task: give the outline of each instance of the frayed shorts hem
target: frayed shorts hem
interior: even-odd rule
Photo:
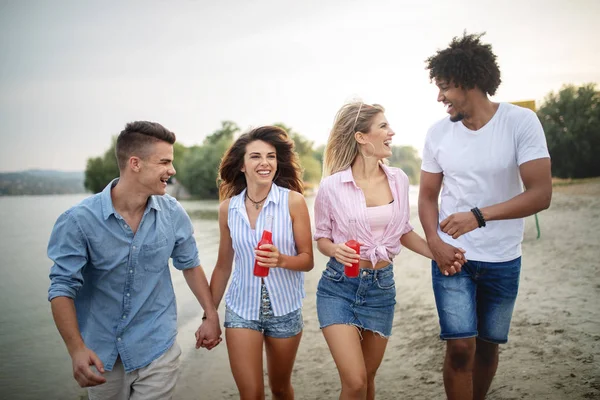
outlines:
[[[347,325],[355,327],[357,329],[362,341],[362,336],[361,332],[364,331],[369,331],[374,333],[382,337],[382,338],[389,339],[391,335],[392,334],[386,335],[381,332],[374,330],[366,328],[358,324],[352,323],[343,323],[333,322],[335,323],[331,323],[321,326],[320,327],[321,330],[327,327],[335,325]]]

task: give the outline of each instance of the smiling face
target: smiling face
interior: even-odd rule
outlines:
[[[139,168],[138,181],[143,188],[147,191],[148,195],[164,195],[166,192],[167,180],[174,175],[176,171],[173,165],[173,145],[163,141],[148,144],[148,154],[139,159]]]
[[[380,159],[391,157],[392,153],[391,144],[392,138],[395,134],[391,128],[383,112],[380,112],[374,116],[368,133],[364,134],[358,131],[355,136],[360,145],[365,148],[362,151],[369,156],[373,151],[373,157]]]
[[[452,81],[440,78],[436,78],[435,81],[439,90],[438,93],[437,101],[443,103],[447,108],[446,110],[449,115],[452,122],[458,122],[465,118],[467,105],[467,90],[461,87],[457,87]]]
[[[245,175],[247,184],[255,183],[256,184],[269,184],[272,182],[277,170],[277,156],[275,147],[268,143],[261,140],[256,140],[247,144],[244,159],[244,163],[241,170]]]

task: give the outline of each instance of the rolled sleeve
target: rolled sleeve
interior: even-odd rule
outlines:
[[[175,245],[171,255],[173,261],[173,265],[179,270],[183,270],[193,268],[200,265],[199,253],[194,235],[193,223],[179,202],[175,201],[171,210],[172,214],[173,228],[175,239]]]
[[[49,275],[51,283],[48,292],[48,300],[63,296],[71,298],[75,298],[84,281],[82,273],[82,269],[88,263],[88,258],[86,242],[80,228],[71,214],[67,211],[60,216],[55,224],[49,241],[47,253],[49,258],[54,262]]]
[[[330,208],[330,200],[328,191],[325,184],[318,189],[317,196],[316,195],[314,208],[315,230],[313,237],[315,241],[322,238],[332,239],[332,226]]]

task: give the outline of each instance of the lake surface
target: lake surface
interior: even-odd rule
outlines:
[[[47,296],[51,263],[46,254],[47,242],[53,226],[59,215],[73,205],[84,199],[88,195],[61,195],[57,196],[28,196],[0,197],[0,360],[0,399],[49,399],[72,400],[85,398],[86,391],[79,388],[72,377],[71,360],[53,321]],[[219,236],[217,218],[218,203],[214,201],[181,201],[193,220],[202,265],[209,278],[217,257]],[[184,351],[184,358],[193,348],[195,331],[200,324],[201,308],[184,281],[183,274],[172,267],[172,276],[177,298],[179,317],[178,321],[179,333],[178,340]],[[410,187],[410,203],[416,205],[417,187]],[[313,198],[308,197],[307,202],[312,216]]]

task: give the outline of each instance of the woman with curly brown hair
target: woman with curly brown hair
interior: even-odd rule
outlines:
[[[282,128],[271,126],[263,126],[241,135],[225,153],[219,168],[219,192],[222,202],[219,208],[220,242],[217,262],[209,285],[217,308],[223,296],[235,262],[232,281],[225,297],[226,306],[225,323],[227,345],[231,369],[242,400],[264,398],[263,369],[263,342],[266,350],[269,385],[274,399],[294,399],[291,375],[303,328],[301,309],[304,296],[304,272],[313,269],[313,259],[309,213],[304,199],[301,172],[293,142]],[[263,244],[256,249],[264,229],[268,230],[271,224],[272,244]],[[253,273],[255,265],[265,273]]]

